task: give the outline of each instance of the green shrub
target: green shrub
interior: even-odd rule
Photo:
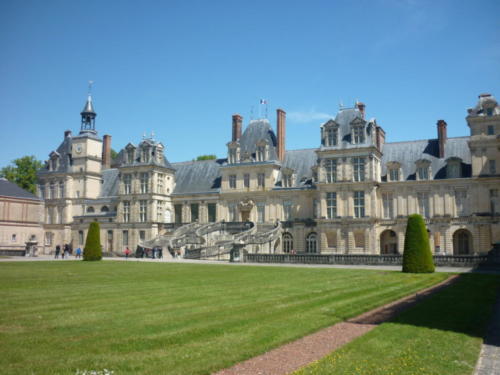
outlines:
[[[102,259],[102,250],[100,240],[100,230],[98,222],[92,222],[89,227],[83,254],[83,261],[96,261]]]
[[[430,273],[434,272],[435,268],[429,242],[428,232],[423,219],[421,215],[413,214],[408,217],[407,226],[405,236],[403,259],[403,272],[412,273]]]

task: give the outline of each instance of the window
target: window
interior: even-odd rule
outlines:
[[[109,210],[108,206],[102,206],[100,210],[102,213],[106,213],[110,211]]]
[[[56,195],[55,184],[53,183],[50,184],[49,197],[51,199],[55,199],[56,197]]]
[[[244,173],[244,186],[245,188],[249,188],[250,186],[250,174],[246,173],[245,175]]]
[[[192,203],[191,205],[190,203],[191,215],[191,222],[195,222],[199,220],[199,204],[197,203]]]
[[[330,127],[326,129],[326,145],[329,146],[336,146],[338,142],[338,129],[335,127]]]
[[[234,203],[230,203],[228,206],[229,216],[229,220],[230,222],[234,222],[238,220],[237,205]]]
[[[45,245],[50,246],[52,246],[53,242],[53,240],[54,234],[50,232],[46,232],[45,235]],[[83,235],[82,236],[83,238]]]
[[[84,233],[83,231],[79,231],[78,233],[78,237],[79,245],[83,245],[84,243]]]
[[[123,192],[124,194],[128,194],[132,193],[132,175],[128,174],[124,174],[123,177]]]
[[[215,222],[217,221],[216,208],[216,203],[208,203],[207,207],[208,209],[208,221],[211,222]]]
[[[382,194],[383,208],[383,218],[388,219],[390,219],[394,218],[393,201],[393,195],[391,192],[387,192]]]
[[[491,214],[494,215],[495,215],[496,211],[498,208],[498,202],[497,204],[498,198],[498,189],[490,189],[490,202]]]
[[[487,116],[493,116],[493,108],[487,108],[486,110]]]
[[[130,202],[128,201],[124,201],[123,204],[123,222],[129,222],[130,220]]]
[[[229,163],[236,163],[237,161],[237,152],[236,148],[229,148]]]
[[[353,177],[354,181],[358,181],[357,182],[366,180],[365,179],[365,158],[359,157],[355,157],[352,159],[353,163]]]
[[[288,221],[292,219],[292,212],[293,202],[291,201],[285,201],[284,200],[283,205],[284,220],[287,221]]]
[[[163,201],[158,200],[157,203],[157,222],[163,222]]]
[[[17,234],[12,234],[11,238],[11,242],[15,243],[17,240]]]
[[[265,161],[266,159],[266,146],[264,145],[260,145],[258,146],[257,147],[256,153],[257,155],[257,161]]]
[[[139,233],[139,237],[140,241],[145,241],[146,235],[145,231],[144,230],[140,230]]]
[[[133,164],[134,162],[134,151],[135,150],[131,149],[127,151],[127,161],[129,164]]]
[[[63,198],[65,197],[64,186],[64,182],[60,182],[59,185],[59,198]]]
[[[467,193],[465,190],[459,190],[455,191],[455,204],[457,212],[457,216],[465,216],[466,212],[466,207]]]
[[[306,253],[316,253],[317,251],[317,237],[316,233],[310,233],[306,238]]]
[[[313,199],[313,206],[312,204],[313,212],[313,218],[318,218],[319,216],[318,210],[319,208],[318,201],[317,199]]]
[[[265,175],[264,173],[260,173],[257,175],[258,179],[258,187],[265,187]]]
[[[149,189],[149,174],[146,172],[144,172],[140,174],[141,193],[144,194],[144,193],[148,193]]]
[[[145,200],[140,200],[139,203],[139,221],[142,222],[146,222],[147,220],[147,201]]]
[[[265,221],[265,203],[261,202],[260,201],[257,205],[257,221],[260,223],[264,223]]]
[[[494,126],[492,125],[488,125],[487,130],[487,135],[494,135]]]
[[[427,166],[419,166],[417,169],[417,176],[418,180],[428,180],[429,178],[429,167]]]
[[[123,230],[122,233],[122,242],[123,246],[128,246],[129,244],[129,235],[128,230]]]
[[[175,223],[179,223],[178,224],[182,223],[182,204],[177,204],[175,205],[174,205]]]
[[[352,128],[353,137],[352,139],[354,144],[359,144],[364,143],[364,128],[361,126],[356,126]]]
[[[236,175],[229,175],[229,188],[232,189],[236,189]]]
[[[449,162],[447,166],[447,177],[450,178],[460,178],[461,176],[461,166],[459,162],[455,161],[451,162]]]
[[[426,192],[419,192],[418,194],[417,192],[418,209],[420,216],[421,214],[424,218],[428,218],[430,217],[429,204],[429,194]]]
[[[289,233],[284,233],[282,237],[283,245],[283,252],[285,253],[289,253],[293,251],[293,238],[291,234]]]
[[[92,206],[88,206],[90,207],[87,207],[86,212],[89,213],[94,213],[95,211],[95,210]]]
[[[336,218],[337,214],[337,199],[336,192],[327,192],[326,195],[327,216],[328,219]]]
[[[142,158],[141,156],[142,163],[148,163],[149,161],[149,148],[145,147],[147,148],[143,148],[142,153]]]
[[[44,199],[45,197],[45,185],[41,185],[43,184],[39,185],[40,198]]]
[[[158,173],[157,178],[157,193],[162,194],[164,193],[164,174],[160,173]]]
[[[324,163],[325,169],[326,183],[331,183],[336,182],[337,178],[337,160],[335,159],[326,159]]]
[[[489,174],[493,175],[496,174],[496,161],[494,160],[489,160]]]
[[[357,218],[361,218],[365,216],[365,202],[364,191],[355,191],[354,194],[354,216]]]
[[[390,181],[399,181],[399,168],[391,168],[390,170],[389,168],[389,173]]]

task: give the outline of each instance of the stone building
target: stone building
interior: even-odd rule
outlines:
[[[23,254],[26,247],[26,242],[31,242],[36,245],[43,243],[44,227],[43,229],[44,205],[43,200],[3,178],[0,178],[0,254],[5,255],[12,255]]]
[[[433,250],[441,254],[471,255],[488,252],[492,243],[500,241],[500,203],[498,196],[500,184],[500,108],[492,94],[481,94],[476,106],[468,110],[466,120],[470,128],[470,136],[448,138],[446,121],[437,121],[437,138],[404,142],[385,143],[385,132],[374,118],[367,118],[365,105],[357,102],[353,108],[341,108],[336,116],[319,126],[317,147],[300,150],[286,150],[286,113],[277,109],[277,128],[276,133],[267,119],[251,120],[243,130],[243,118],[233,114],[227,158],[214,160],[168,163],[163,144],[151,138],[145,138],[136,146],[129,142],[112,162],[110,154],[111,136],[98,137],[95,127],[96,116],[90,95],[83,111],[80,133],[75,137],[67,130],[60,146],[50,154],[45,168],[39,174],[39,190],[46,204],[45,241],[49,247],[57,243],[83,244],[89,222],[95,220],[101,223],[101,237],[105,252],[115,252],[172,237],[174,230],[183,224],[197,223],[194,243],[202,247],[218,241],[208,235],[212,229],[228,242],[232,236],[221,233],[221,227],[204,225],[210,223],[253,222],[252,236],[268,231],[274,233],[264,241],[238,240],[249,252],[283,253],[288,252],[359,254],[383,254],[400,253],[403,247],[406,216],[418,212],[425,217]]]

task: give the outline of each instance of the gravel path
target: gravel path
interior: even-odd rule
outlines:
[[[339,323],[317,332],[235,365],[233,367],[216,372],[214,375],[285,375],[324,357],[345,344],[373,329],[376,325],[388,320],[404,310],[414,305],[422,299],[454,283],[459,275],[455,275],[442,282],[424,290],[368,312],[344,322]]]

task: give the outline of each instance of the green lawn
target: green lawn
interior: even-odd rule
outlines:
[[[321,360],[297,372],[296,375],[331,374],[374,375],[408,375],[412,374],[427,375],[467,375],[471,375],[478,358],[485,327],[490,317],[500,282],[500,277],[490,275],[466,274],[454,285],[438,293],[397,317],[391,322],[385,323],[363,336],[355,340]]]
[[[0,263],[0,366],[2,374],[75,374],[79,371],[111,369],[116,374],[206,374],[259,354],[279,345],[429,286],[446,278],[447,274],[423,274],[417,275],[380,271],[270,267],[250,267],[127,262],[6,262]]]

